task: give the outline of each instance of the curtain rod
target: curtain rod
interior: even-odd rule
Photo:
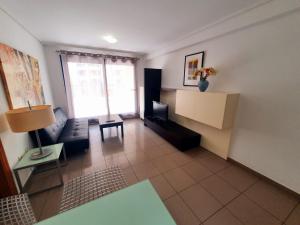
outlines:
[[[61,50],[57,50],[56,52],[60,54],[75,55],[84,56],[99,57],[108,58],[126,60],[131,60],[136,61],[140,58],[126,56],[122,56],[106,54],[93,53],[89,53],[73,51]]]

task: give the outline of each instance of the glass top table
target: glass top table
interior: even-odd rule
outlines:
[[[121,225],[177,225],[169,213],[150,182],[147,180],[131,186],[90,202],[83,205],[37,223],[37,225],[80,225],[84,224],[93,225]]]
[[[31,159],[30,157],[32,153],[39,151],[39,148],[33,148],[27,151],[18,162],[17,162],[13,168],[13,171],[15,175],[19,189],[21,193],[24,192],[24,188],[20,179],[19,174],[19,170],[26,169],[24,168],[36,167],[40,165],[56,162],[56,166],[54,168],[57,168],[58,173],[60,181],[60,183],[51,187],[37,191],[33,193],[28,193],[31,194],[29,195],[38,193],[58,187],[63,185],[63,180],[60,161],[59,159],[62,152],[63,154],[65,164],[66,162],[66,155],[63,143],[57,143],[59,144],[55,144],[41,147],[44,149],[47,148],[48,150],[49,148],[52,153],[51,154],[43,158],[39,159]],[[53,167],[52,168],[49,169],[53,169]]]
[[[20,161],[18,161],[14,167],[14,169],[22,169],[35,166],[42,164],[51,162],[56,160],[59,159],[61,152],[63,149],[63,143],[58,143],[60,144],[57,144],[45,146],[41,147],[44,149],[45,148],[49,149],[50,148],[52,152],[49,156],[39,159],[32,160],[30,157],[33,152],[38,152],[39,150],[39,148],[34,148],[27,151],[23,156]]]

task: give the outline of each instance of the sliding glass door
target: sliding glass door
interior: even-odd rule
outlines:
[[[88,63],[84,63],[68,62],[69,75],[72,94],[73,110],[75,118],[88,117],[93,117],[101,115],[105,115],[108,113],[107,104],[105,85],[104,77],[103,72],[103,64]]]
[[[63,59],[63,67],[67,94],[70,116],[75,118],[90,117],[95,117],[110,114],[131,114],[136,113],[137,109],[136,104],[136,96],[135,69],[134,64],[128,61],[121,61],[88,56],[76,55],[65,55]]]
[[[130,63],[112,63],[110,59],[106,63],[106,75],[107,79],[108,97],[109,108],[111,114],[128,114],[136,112],[136,90],[134,70],[134,66]]]

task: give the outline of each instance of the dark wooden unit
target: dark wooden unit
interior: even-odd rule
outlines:
[[[177,148],[182,151],[187,150],[191,148],[197,147],[200,145],[201,135],[178,124],[170,120],[166,121],[161,121],[152,118],[153,114],[153,101],[160,101],[161,79],[161,73],[162,73],[161,69],[156,69],[144,68],[144,95],[145,97],[144,102],[145,106],[144,111],[144,124],[154,131],[173,145]]]
[[[150,128],[158,134],[177,148],[182,151],[183,151],[200,146],[201,136],[201,135],[178,124],[170,120],[166,121],[167,122],[155,120],[150,118],[144,118],[144,123]]]
[[[14,180],[11,169],[8,162],[2,143],[1,138],[0,140],[0,198],[9,197],[7,196],[15,195],[18,193],[16,188]]]
[[[145,68],[144,71],[144,117],[151,117],[153,113],[153,101],[155,101],[159,102],[160,100],[161,79],[161,69],[155,69]]]

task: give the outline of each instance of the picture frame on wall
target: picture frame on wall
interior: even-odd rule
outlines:
[[[14,109],[23,107],[27,107],[29,102],[32,106],[45,104],[45,99],[42,85],[41,81],[39,64],[37,59],[11,47],[7,45],[0,43],[0,73],[9,108],[10,109]]]
[[[184,71],[183,86],[197,86],[200,78],[200,76],[194,77],[193,76],[193,75],[197,69],[198,70],[204,66],[204,57],[205,53],[206,52],[203,51],[199,52],[191,54],[185,56],[184,67]]]

